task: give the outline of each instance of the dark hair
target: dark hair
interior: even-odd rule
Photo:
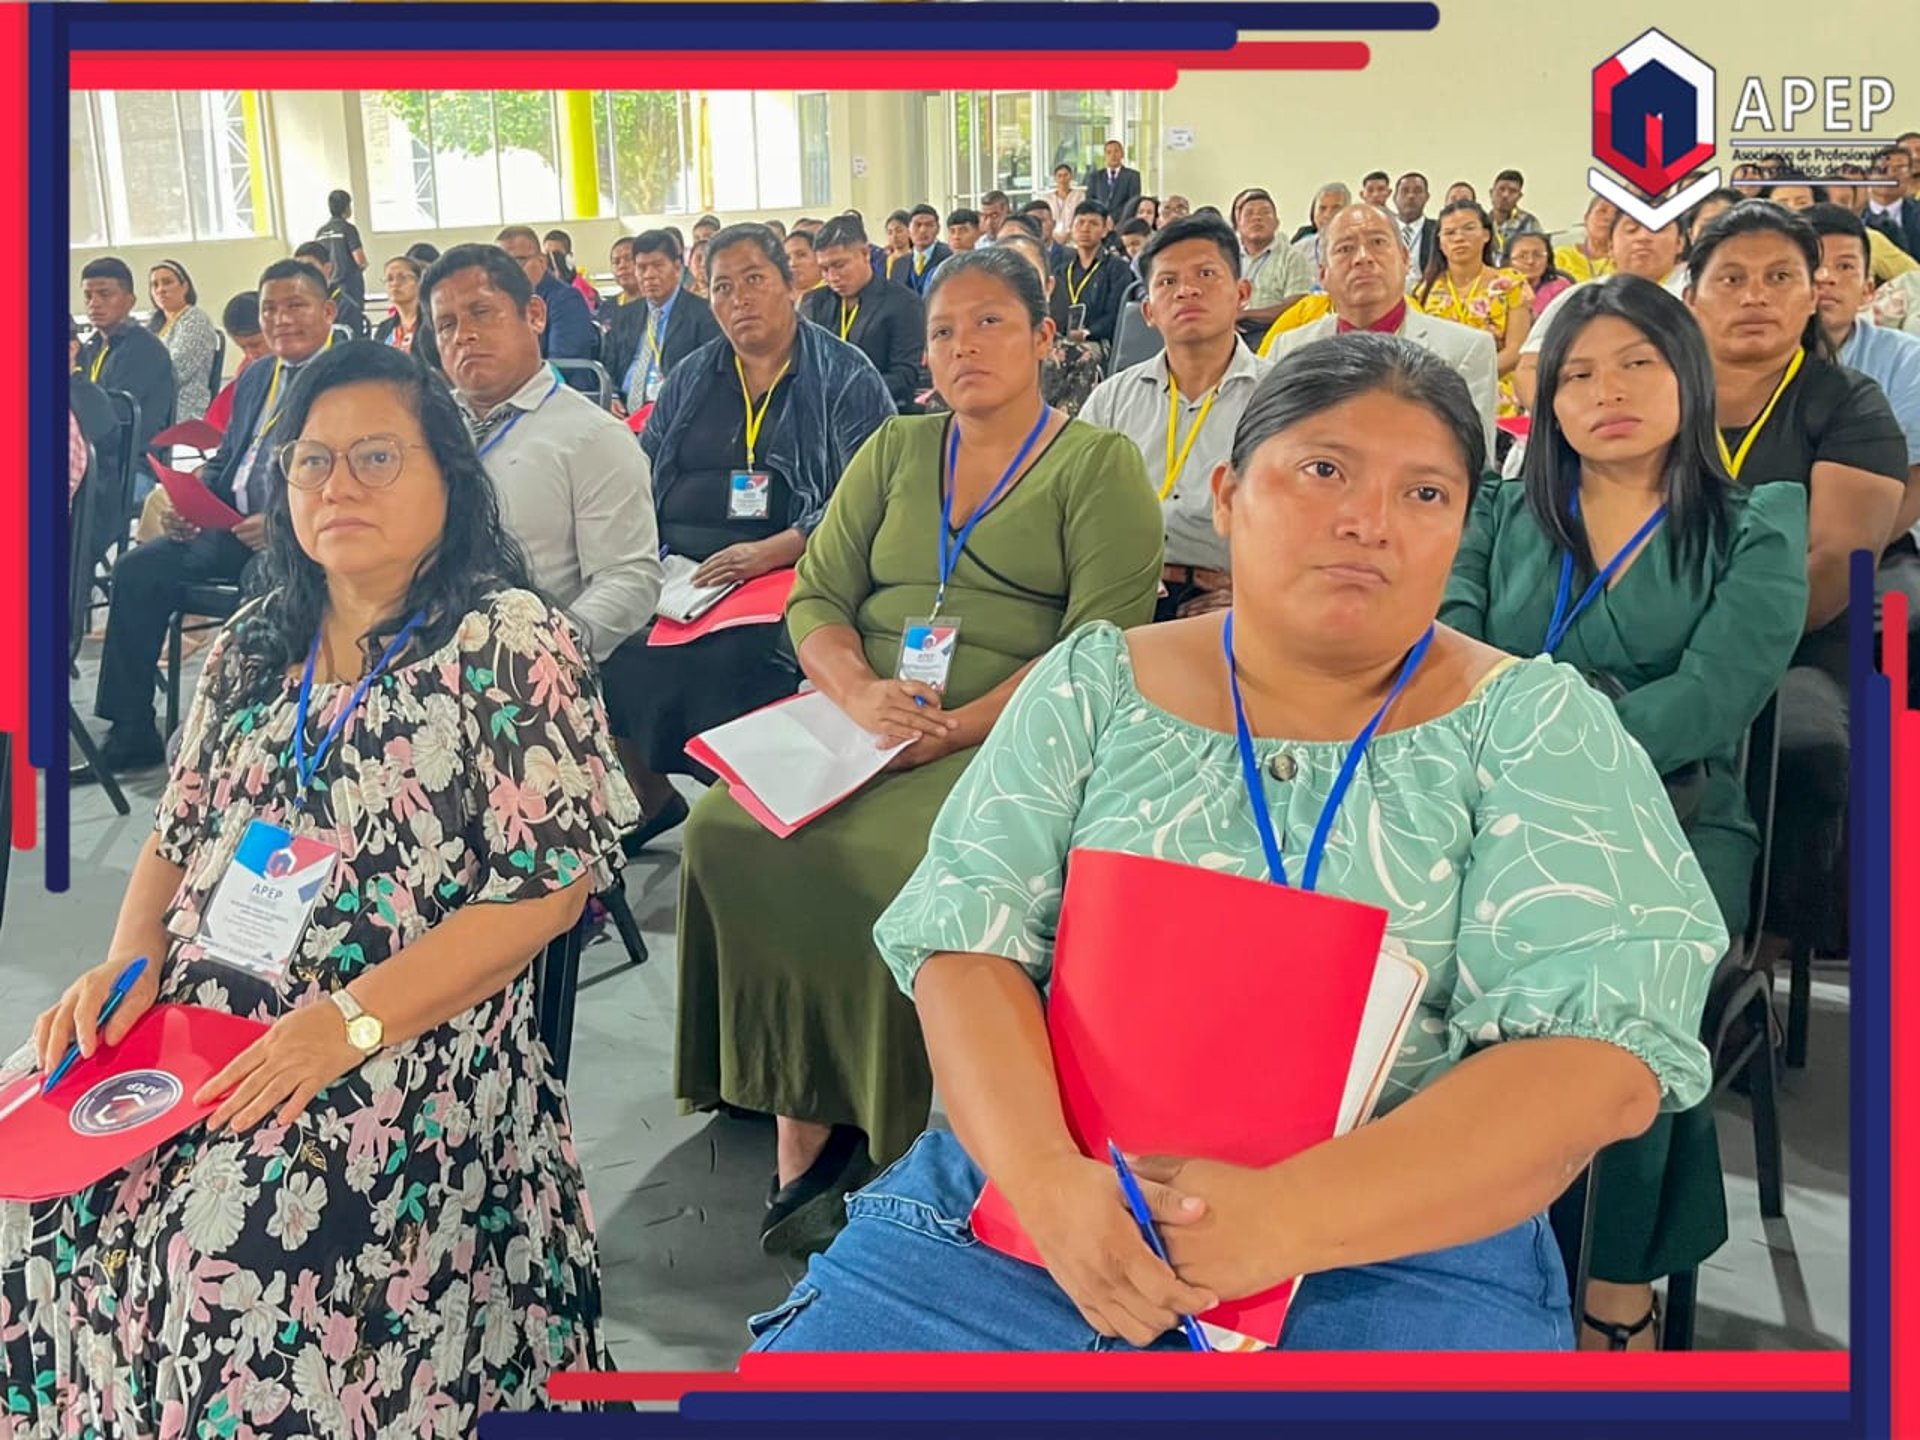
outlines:
[[[524,239],[539,248],[543,243],[533,228],[523,224],[516,224],[503,227],[497,234],[494,244],[504,250],[504,244],[510,239],[517,240]]]
[[[1558,279],[1573,284],[1573,277],[1558,267],[1551,235],[1539,230],[1527,230],[1514,235],[1508,243],[1506,257],[1507,262],[1511,267],[1513,249],[1525,240],[1538,240],[1546,252],[1546,264],[1541,274],[1539,284],[1543,286]]]
[[[557,239],[561,241],[566,251],[570,254],[574,248],[572,239],[569,233],[562,229],[555,228],[548,231],[542,238],[543,244]]]
[[[678,226],[669,225],[662,227],[667,234],[671,235],[680,248],[680,252],[684,253],[686,246],[686,236]]]
[[[439,248],[429,242],[418,242],[407,249],[406,254],[410,257],[422,263],[429,266],[440,258],[441,252]]]
[[[784,283],[791,286],[793,279],[791,267],[782,242],[768,226],[750,222],[743,222],[724,228],[708,240],[707,262],[710,276],[714,256],[740,245],[751,245],[780,273]]]
[[[997,204],[1010,207],[1010,199],[1004,191],[993,189],[982,195],[980,202],[982,206]]]
[[[702,216],[694,222],[694,229],[709,225],[715,227],[716,231],[722,226],[718,217],[709,213]]]
[[[308,260],[316,262],[316,268],[320,268],[323,277],[331,266],[331,251],[329,246],[317,240],[305,242],[295,248],[292,258],[299,260]]]
[[[172,272],[185,287],[187,305],[198,305],[197,291],[188,272],[180,262],[169,259],[162,259],[149,268],[149,277],[156,269],[166,269]],[[148,322],[148,328],[156,332],[164,327],[167,317],[157,304]]]
[[[1470,503],[1487,461],[1484,421],[1464,379],[1443,359],[1400,337],[1357,331],[1315,341],[1286,353],[1259,382],[1236,428],[1229,462],[1236,475],[1245,475],[1257,450],[1270,438],[1319,413],[1374,392],[1383,392],[1422,406],[1442,422],[1456,441],[1468,477]]]
[[[1447,270],[1448,262],[1438,241],[1438,228],[1451,213],[1471,212],[1483,226],[1488,236],[1481,255],[1482,265],[1492,269],[1496,262],[1495,230],[1489,213],[1475,200],[1457,200],[1443,206],[1436,220],[1435,242],[1432,246],[1421,277],[1413,293],[1415,303],[1423,309],[1433,287]]]
[[[1094,215],[1104,220],[1110,218],[1110,213],[1107,207],[1100,202],[1089,199],[1083,201],[1076,205],[1073,214],[1075,219],[1085,215]]]
[[[1000,282],[1012,292],[1026,310],[1031,327],[1037,329],[1048,317],[1045,284],[1028,261],[997,246],[957,253],[943,262],[928,281],[923,297],[930,313],[936,293],[957,277],[979,271]]]
[[[1399,184],[1410,178],[1419,179],[1426,188],[1431,189],[1430,182],[1424,173],[1416,171],[1411,171],[1403,173],[1395,183],[1395,190]]]
[[[420,283],[419,304],[431,321],[433,315],[432,296],[435,288],[453,274],[477,268],[483,271],[489,284],[495,289],[508,295],[520,315],[526,315],[534,293],[533,287],[519,263],[496,245],[474,242],[454,246],[429,268]],[[432,330],[431,322],[422,330]]]
[[[1494,178],[1494,183],[1497,184],[1503,181],[1510,181],[1524,188],[1524,178],[1521,172],[1516,169],[1502,169]]]
[[[1391,182],[1391,178],[1385,170],[1373,170],[1362,177],[1362,187],[1376,180]]]
[[[417,282],[421,279],[425,272],[426,266],[420,261],[410,255],[401,255],[390,258],[384,263],[382,269],[383,276],[386,265],[400,264],[409,270]]]
[[[310,285],[323,301],[329,298],[325,276],[318,268],[302,259],[286,259],[274,262],[264,269],[259,280],[259,287],[263,289],[268,283],[287,280],[299,281]]]
[[[914,206],[909,213],[909,224],[912,219],[927,216],[931,217],[938,221],[940,217],[938,211],[929,204],[923,202]]]
[[[774,218],[770,218],[760,223],[782,241],[788,237],[788,229],[784,222]]]
[[[846,247],[865,248],[870,242],[861,219],[850,214],[844,214],[829,220],[812,239],[816,250]]]
[[[797,228],[785,237],[784,244],[791,244],[797,241],[801,243],[802,247],[810,251],[817,251],[817,242],[814,234],[806,230]]]
[[[258,292],[238,292],[223,306],[221,328],[231,337],[259,334],[262,330],[259,314]]]
[[[1120,228],[1120,235],[1125,236],[1150,236],[1154,234],[1153,228],[1145,219],[1136,218],[1126,221]]]
[[[1683,233],[1691,237],[1696,227],[1698,215],[1707,207],[1716,203],[1723,203],[1729,207],[1742,203],[1750,197],[1745,192],[1729,187],[1721,187],[1709,191],[1688,210],[1682,220]],[[1604,198],[1596,195],[1593,201],[1599,201]]]
[[[1658,284],[1628,273],[1568,290],[1540,354],[1531,434],[1521,469],[1527,504],[1536,522],[1560,550],[1572,552],[1581,571],[1590,576],[1598,570],[1582,519],[1570,512],[1580,487],[1581,457],[1559,426],[1554,406],[1562,368],[1576,340],[1595,319],[1612,316],[1628,323],[1658,350],[1675,377],[1679,392],[1679,428],[1669,447],[1664,473],[1673,573],[1698,562],[1729,533],[1728,498],[1734,484],[1720,456],[1717,432],[1715,376],[1704,336],[1684,304]]]
[[[446,489],[446,521],[440,539],[422,561],[396,611],[380,618],[358,642],[371,661],[417,611],[427,616],[409,646],[412,657],[429,654],[448,642],[485,593],[504,588],[531,588],[526,559],[502,525],[494,489],[482,467],[463,416],[447,388],[406,355],[378,342],[357,340],[334,346],[308,366],[288,395],[283,433],[288,441],[299,437],[315,400],[332,389],[371,382],[390,386],[405,398],[442,473]],[[303,661],[326,612],[327,585],[323,568],[301,549],[291,523],[288,489],[274,461],[275,469],[266,510],[265,603],[234,623],[233,642],[241,663],[235,694],[259,697],[280,685],[287,670]]]
[[[1871,265],[1871,245],[1867,228],[1861,218],[1845,207],[1831,203],[1819,203],[1800,213],[1800,217],[1814,230],[1816,236],[1845,235],[1857,240],[1861,249],[1863,268]]]
[[[1021,227],[1010,232],[1004,231],[993,249],[1007,251],[1030,249],[1043,271],[1047,269],[1049,257],[1046,244],[1026,227]],[[1043,278],[1040,283],[1044,294],[1051,279]]]
[[[82,268],[81,277],[83,284],[86,280],[104,278],[116,281],[131,294],[134,290],[133,275],[126,263],[117,257],[105,256],[89,262]]]
[[[619,235],[609,245],[609,257],[624,247],[631,257],[634,252],[635,244],[635,237],[631,235]]]
[[[1046,228],[1033,211],[1024,211],[1008,215],[1000,233],[1003,238],[1009,233],[1009,226],[1019,233],[1030,237],[1037,241],[1043,239],[1043,233]]]
[[[1053,167],[1052,173],[1056,175],[1062,170],[1066,170],[1071,175],[1076,174],[1075,167],[1069,162],[1065,161],[1061,161]]]
[[[1044,213],[1051,217],[1052,209],[1048,201],[1037,196],[1021,208],[1020,215],[1033,215]]]
[[[1278,213],[1278,207],[1271,194],[1266,188],[1254,187],[1241,192],[1234,202],[1233,213],[1236,225],[1246,205],[1258,201],[1264,201]]]
[[[895,210],[886,217],[885,225],[890,226],[896,222],[904,226],[910,225],[911,215],[907,210]]]
[[[327,200],[330,215],[334,218],[345,218],[350,211],[352,202],[350,193],[342,189],[335,189],[329,193]]]
[[[545,253],[548,271],[563,283],[571,287],[579,272],[566,255],[550,251]]]
[[[1804,258],[1810,287],[1824,260],[1817,232],[1804,218],[1767,199],[1748,199],[1712,220],[1692,242],[1688,256],[1688,290],[1697,289],[1714,252],[1729,240],[1744,235],[1769,233],[1780,235],[1792,242]],[[1834,359],[1832,347],[1827,340],[1816,308],[1806,323],[1801,340],[1802,346],[1820,358]]]
[[[671,233],[663,229],[655,229],[642,232],[631,239],[630,243],[635,258],[643,254],[661,254],[676,264],[682,263],[683,252],[679,243]]]
[[[1242,274],[1241,254],[1238,241],[1231,227],[1216,215],[1196,214],[1177,219],[1154,233],[1137,258],[1137,267],[1142,281],[1150,285],[1154,268],[1159,256],[1171,247],[1191,241],[1210,241],[1226,260],[1231,275],[1237,280]]]
[[[1773,182],[1765,187],[1759,198],[1772,199],[1776,191],[1782,188],[1806,188],[1817,205],[1830,202],[1829,189],[1799,172],[1789,172],[1773,178]]]
[[[1896,155],[1906,157],[1906,151],[1898,143],[1881,148],[1873,153],[1871,161],[1875,163],[1888,159]]]
[[[971,209],[962,208],[951,211],[947,216],[945,222],[948,227],[963,226],[979,227],[981,220],[979,212]]]

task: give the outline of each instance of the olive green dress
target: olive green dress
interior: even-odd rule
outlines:
[[[1785,673],[1803,628],[1807,598],[1805,493],[1798,486],[1770,485],[1733,493],[1727,537],[1697,561],[1678,566],[1669,528],[1662,524],[1637,559],[1577,617],[1554,654],[1615,694],[1617,715],[1671,786],[1683,826],[1732,935],[1745,929],[1759,838],[1737,761],[1743,737]],[[1724,1195],[1710,1103],[1660,1119],[1646,1135],[1608,1150],[1603,1157],[1591,1269],[1598,1279],[1621,1283],[1648,1282],[1699,1263],[1726,1239]],[[1553,614],[1560,567],[1560,552],[1527,507],[1522,483],[1489,485],[1476,499],[1440,614],[1444,623],[1517,655],[1538,654]],[[1583,593],[1593,575],[1576,572],[1572,595]]]
[[[872,944],[872,926],[921,860],[933,818],[974,754],[965,750],[913,770],[885,775],[785,840],[774,838],[717,785],[695,806],[684,840],[676,1093],[688,1111],[728,1104],[813,1122],[855,1125],[866,1133],[872,1161],[883,1166],[902,1155],[928,1121],[933,1086],[915,1010],[894,983]],[[962,625],[946,693],[951,708],[988,693],[1087,621],[1142,625],[1152,617],[1162,562],[1162,521],[1137,448],[1122,436],[1072,421],[976,527],[955,569],[943,613]],[[786,618],[795,646],[826,625],[853,626],[876,675],[892,677],[905,622],[927,614],[934,598],[945,442],[950,416],[888,420],[852,460],[803,558]]]

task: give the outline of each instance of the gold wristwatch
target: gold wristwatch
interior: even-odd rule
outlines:
[[[346,1021],[346,1031],[349,1042],[364,1055],[370,1055],[382,1046],[384,1038],[384,1027],[380,1020],[368,1014],[353,996],[344,988],[330,993],[329,997]]]

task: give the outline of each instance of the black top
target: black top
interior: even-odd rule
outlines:
[[[781,421],[791,393],[793,376],[791,369],[775,384],[761,425],[753,468],[771,474],[766,517],[758,519],[730,519],[728,514],[732,472],[748,469],[745,438],[745,404],[735,376],[702,387],[678,449],[678,463],[671,482],[656,492],[656,514],[661,542],[671,552],[700,562],[732,544],[766,539],[791,527],[787,479],[767,465],[767,443]]]
[[[916,393],[921,389],[922,363],[926,348],[925,307],[920,296],[900,284],[887,281],[877,274],[858,295],[845,301],[825,287],[808,293],[802,303],[802,316],[862,351],[879,371],[897,408],[903,413],[914,413]],[[843,338],[840,328],[844,314],[851,321]]]
[[[328,295],[336,307],[335,324],[345,328],[354,338],[367,338],[369,330],[363,307],[345,285],[335,285]]]
[[[1125,256],[1102,252],[1091,267],[1083,267],[1077,251],[1070,250],[1064,263],[1055,270],[1051,309],[1057,325],[1064,337],[1071,305],[1080,304],[1086,307],[1085,329],[1090,340],[1110,345],[1114,339],[1123,299],[1136,279]]]
[[[177,385],[168,346],[151,331],[129,319],[109,335],[96,332],[80,350],[77,365],[78,373],[104,390],[129,393],[139,407],[139,429],[130,446],[118,430],[99,458],[109,467],[109,473],[120,474],[119,467],[132,463],[136,474],[150,474],[143,458],[151,437],[174,422]]]
[[[365,252],[361,234],[350,220],[335,218],[330,220],[316,232],[316,239],[328,241],[334,280],[355,302],[356,307],[365,307],[364,272],[354,257],[355,252]]]

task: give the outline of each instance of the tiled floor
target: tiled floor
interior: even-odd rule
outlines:
[[[779,1301],[792,1277],[757,1248],[757,1223],[772,1162],[772,1130],[765,1124],[679,1114],[669,1091],[675,995],[673,923],[677,884],[677,838],[670,837],[629,875],[629,892],[654,956],[646,967],[632,968],[614,937],[589,948],[583,960],[572,1063],[571,1102],[601,1241],[613,1356],[623,1368],[693,1369],[729,1365],[745,1344],[744,1317]],[[1768,1232],[1759,1219],[1746,1105],[1732,1096],[1721,1104],[1720,1130],[1727,1175],[1731,1239],[1701,1272],[1699,1348],[1844,1348],[1848,1340],[1847,994],[1844,969],[1817,976],[1809,1069],[1786,1075],[1782,1107],[1786,1144],[1787,1218]],[[60,897],[43,892],[38,854],[15,855],[0,942],[0,1049],[9,1052],[70,977],[101,954],[160,782],[156,774],[130,786],[134,817],[116,818],[97,788],[76,791],[73,808],[73,891]]]

